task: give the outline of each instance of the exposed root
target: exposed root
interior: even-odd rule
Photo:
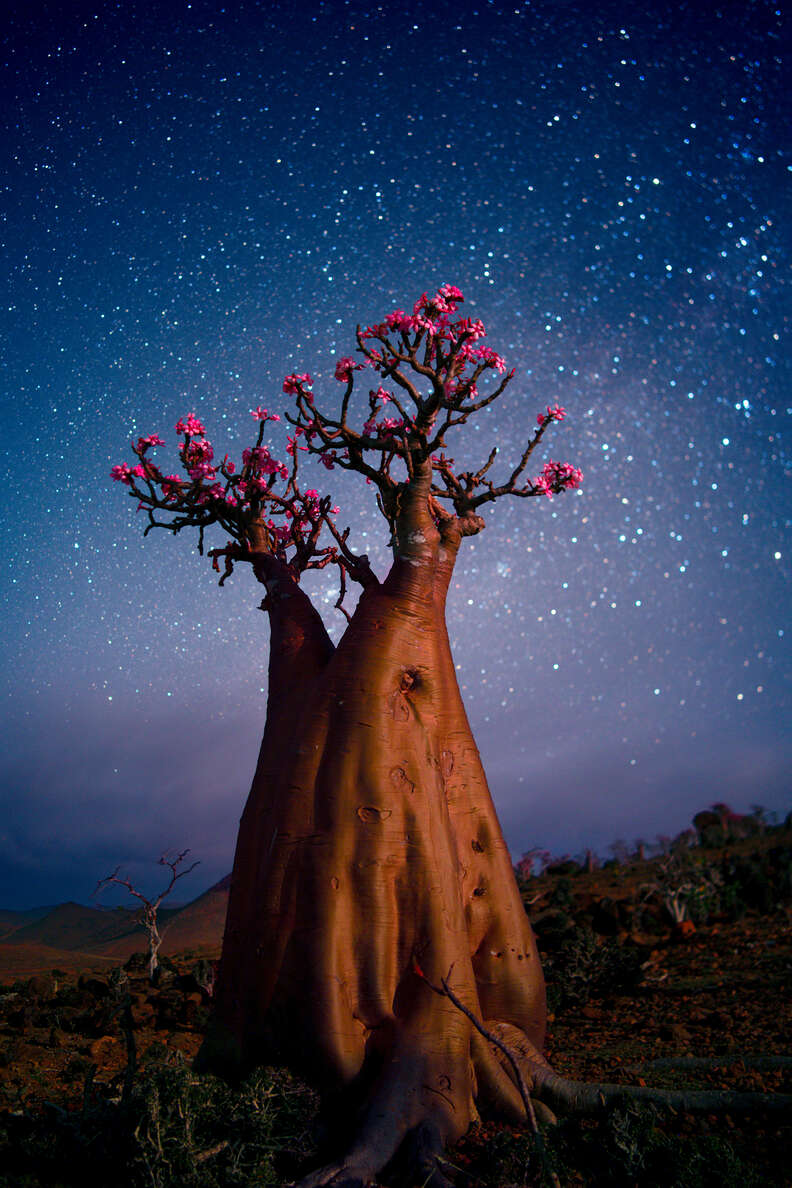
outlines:
[[[665,1057],[633,1062],[629,1067],[631,1069],[672,1069],[670,1068],[712,1070],[740,1066],[746,1070],[767,1071],[792,1068],[792,1056],[776,1055],[763,1056],[759,1055],[746,1056],[725,1055],[720,1057]]]
[[[533,1093],[555,1111],[580,1115],[595,1114],[626,1100],[639,1100],[669,1109],[690,1113],[712,1113],[717,1112],[744,1113],[768,1111],[781,1113],[792,1112],[792,1095],[788,1094],[710,1090],[667,1090],[607,1083],[587,1083],[568,1080],[552,1072],[544,1073],[534,1082]]]
[[[742,1113],[768,1111],[784,1113],[792,1111],[792,1094],[712,1090],[663,1090],[650,1087],[575,1081],[559,1076],[541,1054],[521,1032],[506,1024],[495,1024],[492,1029],[509,1049],[512,1056],[522,1067],[533,1098],[559,1114],[588,1115],[596,1114],[626,1100],[640,1100],[664,1108],[693,1113],[736,1112]]]
[[[361,1174],[359,1169],[344,1161],[327,1165],[315,1171],[297,1183],[296,1188],[365,1188],[373,1182],[370,1174],[367,1170]]]

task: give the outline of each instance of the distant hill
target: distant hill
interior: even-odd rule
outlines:
[[[85,950],[101,948],[115,939],[139,931],[135,921],[136,913],[134,909],[121,908],[105,911],[73,902],[69,902],[56,907],[43,917],[16,929],[7,939],[6,943],[11,945],[24,944],[44,945],[65,950]]]
[[[18,929],[42,918],[54,910],[54,904],[48,906],[22,910],[0,909],[0,942],[6,939]]]
[[[147,947],[146,932],[136,921],[137,909],[121,907],[109,910],[69,902],[50,908],[32,909],[26,912],[0,910],[0,977],[14,977],[54,968],[71,970],[116,963]],[[159,919],[163,937],[162,954],[172,954],[192,950],[219,951],[222,942],[231,878],[229,874],[193,901],[175,911],[160,910]]]

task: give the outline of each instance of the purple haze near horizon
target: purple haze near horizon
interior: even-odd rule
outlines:
[[[454,456],[484,457],[494,439],[508,461],[548,402],[568,409],[545,455],[575,462],[586,476],[580,493],[498,506],[486,531],[465,547],[451,595],[449,627],[466,703],[512,853],[540,844],[558,853],[684,829],[695,811],[714,801],[790,809],[787,588],[788,256],[788,104],[781,64],[782,22],[774,4],[632,6],[538,3],[407,3],[395,11],[353,3],[113,5],[105,1],[61,11],[35,3],[8,17],[3,42],[4,447],[5,451],[3,701],[7,733],[0,774],[0,905],[18,907],[89,897],[97,879],[121,863],[141,884],[155,887],[159,852],[189,846],[202,865],[177,890],[184,901],[227,873],[265,714],[267,627],[251,575],[239,571],[222,591],[190,538],[143,534],[124,491],[107,477],[137,433],[160,432],[174,457],[176,418],[195,410],[219,451],[238,455],[252,431],[251,407],[283,411],[282,376],[310,370],[325,406],[338,395],[332,364],[354,348],[353,329],[447,281],[458,285],[517,375],[509,394]],[[385,536],[369,488],[333,476],[331,485],[358,545],[385,567]],[[343,626],[330,583],[312,583],[336,636]]]

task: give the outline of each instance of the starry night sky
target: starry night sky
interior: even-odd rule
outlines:
[[[790,796],[787,474],[789,102],[782,69],[784,28],[774,3],[564,3],[559,0],[385,5],[341,1],[218,5],[174,3],[24,4],[6,20],[2,46],[3,144],[3,714],[7,731],[0,774],[0,905],[21,907],[89,897],[97,879],[120,863],[144,885],[161,850],[188,846],[202,864],[183,887],[188,899],[230,870],[238,820],[254,765],[266,708],[267,618],[256,610],[262,592],[244,566],[222,590],[192,536],[142,535],[142,519],[109,474],[136,434],[160,432],[175,460],[175,420],[194,410],[222,456],[249,444],[255,405],[283,411],[285,373],[311,371],[324,408],[338,397],[334,359],[354,351],[354,330],[447,281],[465,292],[464,313],[484,319],[490,344],[518,369],[513,386],[467,443],[481,461],[495,440],[513,457],[548,402],[568,409],[544,454],[582,467],[583,488],[552,500],[500,500],[484,533],[463,545],[448,616],[460,683],[512,853],[540,844],[558,853],[684,829],[695,811],[717,800],[787,812]],[[385,572],[387,534],[369,487],[322,471],[358,546]],[[309,583],[336,638],[344,627],[330,576]]]

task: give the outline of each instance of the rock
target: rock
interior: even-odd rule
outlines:
[[[130,956],[124,965],[124,970],[128,973],[139,974],[143,973],[147,974],[149,969],[149,957],[147,953],[137,952]]]
[[[39,975],[30,978],[26,985],[27,994],[31,997],[36,999],[48,1001],[54,997],[57,991],[57,984],[51,975]]]
[[[78,981],[78,987],[83,990],[92,995],[93,998],[101,1000],[108,998],[111,993],[110,987],[106,981],[100,979],[82,975]]]
[[[139,1030],[153,1029],[156,1019],[157,1012],[154,1005],[140,995],[133,996],[132,1016],[134,1029]]]
[[[191,971],[191,975],[198,989],[202,991],[207,997],[212,998],[214,987],[219,962],[215,960],[200,959],[195,965]]]
[[[658,1034],[662,1040],[676,1044],[686,1044],[690,1042],[690,1033],[682,1024],[674,1023],[662,1025],[659,1029]]]
[[[109,1035],[104,1035],[91,1042],[88,1048],[88,1052],[92,1060],[99,1062],[106,1059],[118,1041],[115,1036]]]

